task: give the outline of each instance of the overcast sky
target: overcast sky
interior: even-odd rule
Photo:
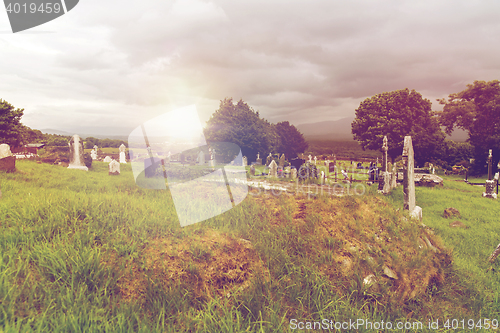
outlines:
[[[362,100],[379,93],[407,88],[416,90],[433,102],[433,109],[440,109],[436,99],[462,90],[475,80],[500,79],[500,0],[458,1],[352,1],[289,1],[180,0],[168,1],[81,0],[75,8],[58,19],[13,35],[4,6],[0,11],[0,98],[25,111],[22,122],[31,128],[64,130],[69,132],[127,134],[142,123],[177,107],[195,104],[203,124],[218,107],[221,99],[231,97],[235,100],[242,99],[272,123],[288,120],[295,125],[351,117]]]

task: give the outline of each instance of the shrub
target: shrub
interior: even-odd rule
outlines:
[[[84,162],[86,166],[86,167],[90,169],[92,167],[92,163],[93,161],[91,155],[88,153],[84,153],[83,158],[84,156]]]

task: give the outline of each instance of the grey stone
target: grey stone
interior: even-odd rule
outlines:
[[[76,133],[68,143],[70,150],[70,161],[68,169],[75,169],[88,171],[88,168],[85,166],[84,161],[83,152],[84,154],[83,141]]]
[[[242,159],[242,166],[246,167],[248,165],[248,161],[246,156],[243,156]]]
[[[285,160],[285,156],[286,155],[282,154],[279,160],[279,166],[282,170],[284,168]]]
[[[103,162],[104,162],[108,163],[112,161],[111,157],[110,156],[106,156],[103,160]]]
[[[291,171],[291,177],[292,179],[296,179],[297,177],[297,170],[296,168],[292,168]]]
[[[451,207],[444,209],[443,216],[444,218],[455,217],[459,217],[461,216],[458,210],[452,207]]]
[[[436,175],[430,174],[414,174],[415,185],[418,186],[434,187],[435,186],[443,186],[443,178],[440,177]]]
[[[383,267],[383,271],[386,276],[392,279],[398,279],[398,275],[391,269],[385,265]]]
[[[418,206],[415,206],[413,210],[410,213],[410,217],[411,217],[420,221],[422,220],[422,208]]]
[[[253,176],[255,176],[255,167],[256,166],[252,165],[250,167],[250,174]]]
[[[461,228],[468,229],[469,227],[465,225],[465,224],[460,221],[454,221],[450,223],[449,226],[453,228]]]

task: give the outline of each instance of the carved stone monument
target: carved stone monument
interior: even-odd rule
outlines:
[[[266,160],[266,166],[270,167],[269,166],[271,162],[272,159],[273,161],[272,155],[270,152]]]
[[[414,169],[414,153],[413,149],[411,136],[405,136],[404,140],[404,144],[402,156],[403,168],[403,182],[404,204],[404,209],[410,211],[410,216],[421,220],[422,216],[422,209],[418,206],[416,206],[415,194]]]
[[[292,179],[296,179],[297,177],[297,170],[296,168],[292,168],[291,171],[291,177]]]
[[[72,138],[68,143],[68,144],[70,148],[70,163],[68,167],[68,169],[75,169],[88,171],[88,169],[86,165],[85,167],[83,154],[84,150],[83,146],[83,142],[80,137],[76,134],[72,137]]]
[[[273,160],[272,160],[269,165],[269,176],[272,177],[277,178],[277,169],[278,167],[275,161]]]
[[[242,159],[242,166],[246,167],[248,165],[248,161],[246,156],[243,156]]]
[[[262,165],[262,158],[261,160],[260,155],[261,154],[257,153],[256,165]]]
[[[125,157],[126,146],[123,144],[121,144],[119,148],[119,162],[122,163],[126,164],[126,155]]]
[[[120,175],[120,162],[119,164],[116,160],[112,160],[109,164],[109,175]]]

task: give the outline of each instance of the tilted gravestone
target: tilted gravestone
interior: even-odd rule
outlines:
[[[269,176],[272,177],[277,177],[277,167],[278,167],[275,161],[273,160],[272,160],[269,165]]]
[[[297,177],[297,170],[296,168],[292,168],[291,171],[291,177],[292,179],[296,179]]]
[[[279,166],[282,170],[284,168],[285,160],[285,156],[283,153],[279,160]]]
[[[10,150],[10,146],[7,144],[0,144],[0,170],[13,171],[15,170],[15,165],[16,157],[12,154]]]
[[[253,176],[255,176],[255,166],[253,165],[251,165],[250,170],[250,174]]]
[[[413,149],[411,136],[405,136],[404,140],[404,144],[402,156],[403,168],[403,182],[404,204],[404,209],[409,211],[411,216],[416,218],[420,220],[422,217],[422,209],[418,206],[416,206],[415,194],[414,169],[414,153]]]
[[[109,175],[120,175],[120,163],[115,160],[112,160],[109,164]]]

